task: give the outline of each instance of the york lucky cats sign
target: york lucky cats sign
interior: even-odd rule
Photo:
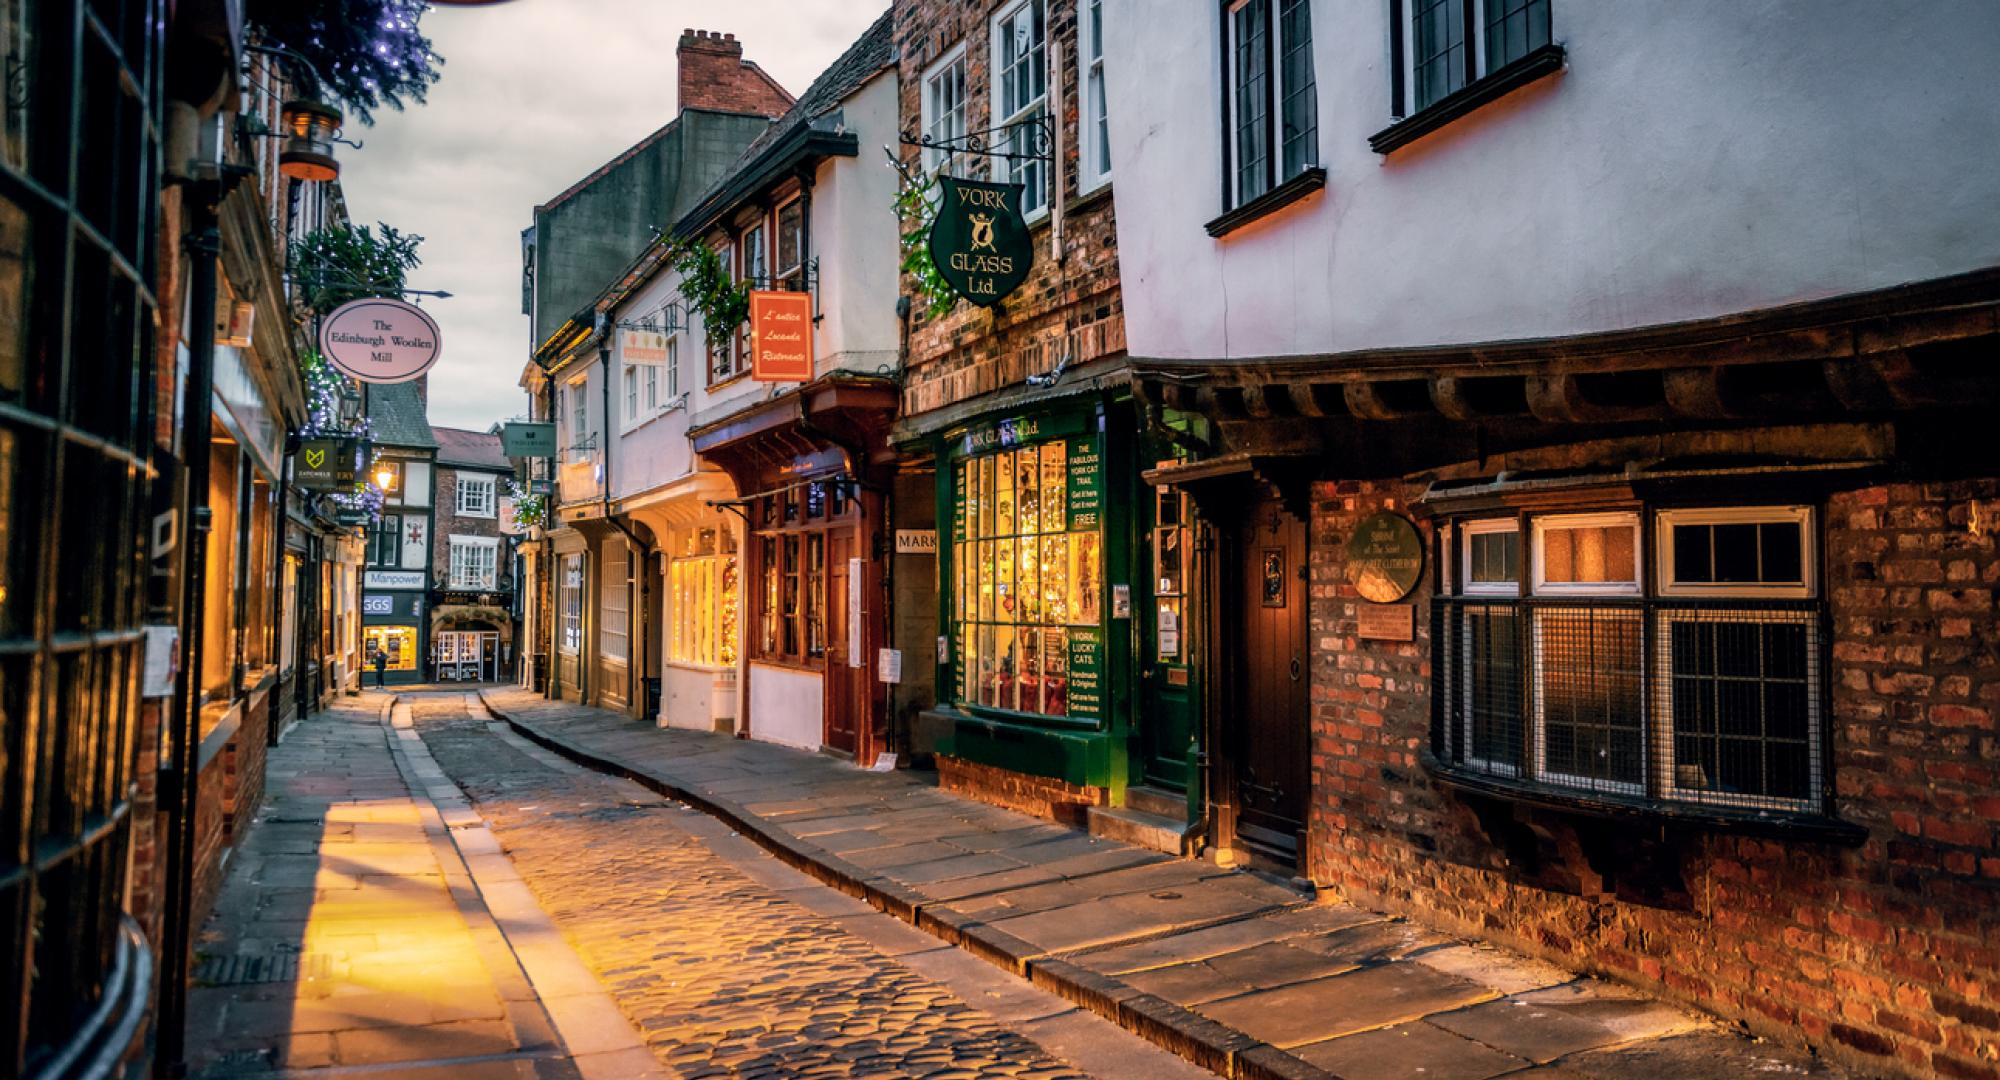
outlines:
[[[442,347],[439,328],[427,313],[407,302],[384,298],[367,298],[344,303],[325,320],[320,333],[321,353],[340,371],[363,382],[382,384],[406,382],[419,377],[437,361]]]
[[[1033,247],[1020,210],[1022,186],[939,177],[941,196],[928,241],[930,253],[939,272],[958,293],[975,304],[994,306],[1022,284],[1033,263]]]

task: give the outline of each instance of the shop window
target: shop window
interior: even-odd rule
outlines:
[[[956,698],[960,704],[1045,716],[1095,717],[1100,714],[1099,667],[1102,663],[1101,602],[1104,585],[1102,532],[1098,512],[1097,439],[1088,435],[963,459],[956,463],[950,622],[957,667]]]
[[[583,556],[578,554],[563,556],[559,592],[560,648],[565,654],[576,655],[580,653],[582,642],[583,574]]]
[[[364,646],[363,657],[372,656],[376,648],[380,648],[388,657],[387,672],[414,672],[417,668],[416,631],[414,627],[402,626],[370,626],[363,629]],[[367,670],[374,670],[370,663]]]
[[[749,511],[760,532],[757,542],[762,579],[757,616],[759,658],[815,666],[823,662],[830,642],[829,571],[829,530],[846,527],[859,512],[849,490],[836,480],[802,484],[759,499]]]
[[[710,667],[731,667],[736,661],[739,564],[733,535],[726,529],[707,528],[690,530],[669,567],[669,657],[673,662]]]
[[[1531,515],[1525,532],[1515,518],[1458,520],[1442,533],[1458,551],[1437,606],[1436,661],[1441,681],[1433,748],[1445,766],[1596,797],[1750,810],[1816,813],[1824,810],[1829,788],[1822,764],[1824,610],[1813,579],[1813,514],[1808,507],[1661,509],[1643,537],[1639,512]],[[1523,563],[1532,568],[1525,589],[1519,575]]]
[[[611,540],[604,545],[599,578],[599,601],[600,619],[598,652],[606,659],[626,660],[629,652],[629,620],[628,571],[630,556],[622,543]]]

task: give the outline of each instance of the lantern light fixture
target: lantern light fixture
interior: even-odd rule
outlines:
[[[316,100],[299,98],[286,101],[281,109],[286,138],[279,159],[279,171],[287,177],[308,181],[331,181],[339,176],[339,164],[333,155],[332,146],[342,120],[341,111]]]

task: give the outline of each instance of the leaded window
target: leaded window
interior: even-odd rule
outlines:
[[[1393,0],[1402,55],[1398,57],[1406,97],[1397,102],[1398,116],[1419,112],[1551,44],[1551,0]]]
[[[1318,164],[1316,93],[1309,0],[1233,0],[1224,9],[1227,73],[1228,150],[1231,204],[1241,206]]]
[[[1805,506],[1765,506],[1520,514],[1450,520],[1441,530],[1445,567],[1434,638],[1439,683],[1433,750],[1450,767],[1601,797],[1784,812],[1820,812],[1830,792],[1822,754],[1825,726],[1822,647],[1825,615],[1815,578],[1813,511]]]
[[[1078,41],[1080,98],[1079,138],[1080,190],[1093,191],[1109,181],[1112,169],[1109,142],[1107,97],[1105,81],[1102,0],[1084,0],[1078,15],[1079,33]]]

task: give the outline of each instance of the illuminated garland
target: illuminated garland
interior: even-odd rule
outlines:
[[[349,386],[348,380],[331,366],[317,351],[307,349],[300,354],[300,366],[308,405],[307,418],[300,432],[302,438],[360,438],[369,449],[369,460],[363,464],[363,475],[371,475],[378,456],[373,448],[372,419],[364,415],[351,427],[343,424],[340,418],[341,401]],[[325,497],[340,508],[367,513],[369,524],[379,522],[383,507],[383,493],[365,481],[357,481],[353,492],[328,492]]]

